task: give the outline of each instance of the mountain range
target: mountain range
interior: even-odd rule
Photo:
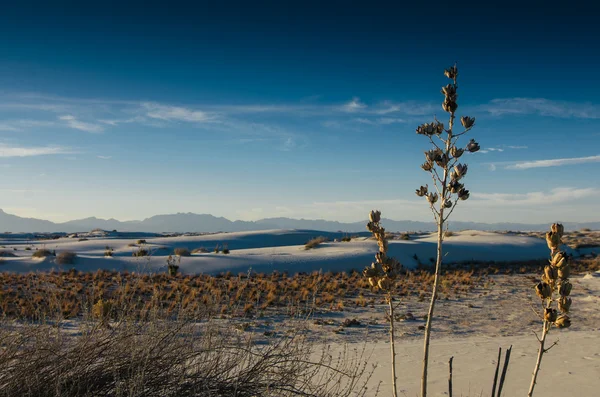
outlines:
[[[101,219],[93,217],[69,221],[62,223],[55,223],[47,220],[21,217],[7,213],[0,209],[0,232],[34,232],[43,233],[62,232],[69,233],[89,231],[95,229],[142,232],[175,232],[179,233],[192,232],[227,232],[278,229],[302,229],[328,231],[340,231],[351,233],[365,231],[366,220],[357,222],[345,223],[320,219],[315,220],[282,218],[270,218],[253,221],[231,221],[223,217],[218,217],[208,214],[180,213],[153,216],[140,221],[121,221],[114,219]],[[502,230],[539,231],[548,229],[548,224],[490,223],[451,221],[449,225],[449,230]],[[436,230],[435,222],[421,222],[404,220],[398,221],[385,218],[382,222],[388,231],[431,231]],[[596,230],[600,229],[600,222],[587,222],[583,223],[563,222],[566,230],[578,230],[585,228]]]

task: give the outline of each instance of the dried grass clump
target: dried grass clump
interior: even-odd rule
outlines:
[[[178,256],[190,256],[191,254],[189,249],[185,247],[181,247],[179,248],[175,248],[174,250],[174,254]]]
[[[201,248],[197,248],[193,250],[192,249],[192,254],[204,253],[208,253],[209,251],[209,250],[203,247],[199,247]]]
[[[44,258],[49,256],[53,256],[53,252],[47,249],[37,249],[32,255],[33,258]]]
[[[323,243],[329,241],[328,237],[320,236],[310,240],[305,244],[305,248],[306,250],[315,248],[322,244]]]
[[[147,249],[141,248],[132,253],[132,256],[137,257],[142,257],[147,256],[149,255],[149,251]]]
[[[56,257],[56,258],[55,262],[60,265],[70,265],[74,264],[77,257],[77,253],[70,251],[63,251],[65,252],[60,252]]]
[[[227,328],[217,328],[206,313],[181,311],[174,316],[165,316],[162,311],[153,312],[148,322],[124,315],[110,324],[104,320],[112,313],[103,300],[94,305],[96,318],[90,314],[79,324],[80,332],[70,333],[52,323],[39,322],[20,325],[16,329],[13,323],[0,320],[0,338],[2,345],[0,352],[0,377],[2,381],[1,396],[67,397],[84,396],[226,396],[237,397],[254,396],[277,397],[308,396],[320,397],[367,396],[366,383],[372,373],[366,371],[366,361],[361,354],[344,351],[338,354],[325,347],[319,352],[314,344],[298,336],[279,338],[274,337],[259,345]]]

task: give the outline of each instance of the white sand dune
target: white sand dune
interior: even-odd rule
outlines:
[[[509,397],[526,395],[531,381],[531,375],[536,361],[538,344],[534,334],[517,336],[488,338],[478,337],[432,339],[429,371],[428,396],[448,396],[448,359],[453,355],[453,396],[490,396],[499,347],[503,347],[503,357],[506,348],[513,346],[509,367],[502,395]],[[545,396],[598,396],[600,388],[600,333],[585,331],[574,332],[569,330],[560,331],[554,330],[548,336],[550,342],[559,340],[558,344],[544,355],[534,395]],[[421,340],[399,341],[396,346],[397,358],[398,390],[401,396],[419,396],[423,346]],[[381,395],[391,395],[389,353],[389,343],[378,342],[369,346],[368,351],[373,348],[370,363],[377,363],[377,367],[369,383],[373,388],[381,381]]]
[[[139,248],[127,246],[137,239],[94,238],[84,241],[72,238],[40,241],[29,241],[0,240],[0,244],[18,257],[4,257],[0,269],[6,271],[26,272],[38,270],[43,271],[60,268],[51,257],[42,260],[31,258],[32,251],[26,251],[25,247],[30,245],[34,249],[44,247],[57,252],[74,251],[78,256],[74,268],[84,271],[94,271],[98,269],[138,271],[163,271],[167,257],[176,248],[186,247],[191,250],[202,247],[212,251],[216,245],[227,244],[231,251],[229,255],[211,253],[197,254],[181,259],[181,272],[190,273],[246,272],[250,268],[258,272],[287,271],[292,273],[318,270],[329,271],[339,271],[362,268],[370,263],[377,249],[375,242],[364,237],[355,238],[350,242],[328,242],[310,250],[304,250],[304,243],[312,238],[323,235],[332,240],[342,234],[301,230],[271,230],[266,231],[227,233],[193,236],[146,238],[148,248],[152,253],[151,257],[136,258],[131,254]],[[445,262],[514,261],[547,258],[548,250],[544,241],[536,238],[477,231],[462,231],[445,240]],[[415,268],[418,259],[421,263],[429,263],[436,253],[436,235],[432,234],[417,237],[411,241],[391,240],[389,254],[395,257],[408,268]],[[107,246],[114,249],[113,258],[103,257]],[[14,246],[18,251],[11,251]]]

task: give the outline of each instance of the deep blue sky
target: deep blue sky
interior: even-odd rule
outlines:
[[[359,7],[347,2],[312,3],[308,2],[198,2],[194,5],[106,2],[94,8],[76,3],[29,4],[3,7],[0,22],[0,162],[4,183],[0,193],[0,207],[15,214],[61,220],[90,216],[138,219],[159,213],[202,212],[238,219],[282,216],[331,219],[349,221],[364,219],[367,211],[376,206],[393,219],[430,220],[428,208],[414,196],[414,189],[429,181],[419,167],[428,144],[413,130],[436,115],[442,119],[440,87],[447,82],[441,72],[456,60],[459,66],[459,114],[477,117],[477,126],[471,133],[485,150],[465,159],[471,167],[466,182],[473,197],[456,211],[456,220],[546,222],[556,220],[599,220],[594,199],[600,192],[600,104],[598,100],[600,59],[596,21],[598,9],[576,3],[491,6],[484,4],[466,6],[369,3]]]

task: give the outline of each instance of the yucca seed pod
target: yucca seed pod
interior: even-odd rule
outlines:
[[[378,276],[377,275],[377,269],[373,267],[368,267],[363,270],[363,276],[370,278]]]
[[[449,184],[448,185],[448,189],[449,189],[451,193],[455,194],[459,192],[464,186],[464,185],[460,183],[456,180],[451,180]]]
[[[468,199],[470,195],[469,190],[463,188],[458,192],[458,196],[460,200],[466,200]]]
[[[451,208],[452,206],[453,205],[451,200],[445,200],[443,205],[445,209],[446,208]]]
[[[544,320],[545,320],[552,323],[556,321],[557,319],[558,314],[556,309],[550,308],[545,308],[544,315]]]
[[[448,113],[453,113],[457,110],[458,106],[458,104],[450,98],[446,98],[442,104],[442,109]]]
[[[378,286],[378,282],[376,278],[370,277],[369,276],[368,281],[371,286],[372,287],[376,287]]]
[[[438,196],[437,193],[429,193],[427,196],[427,200],[430,204],[434,204],[438,200]]]
[[[564,228],[562,224],[558,223],[554,223],[551,227],[552,232],[557,234],[561,237],[563,236],[564,232]]]
[[[467,174],[468,168],[467,164],[458,164],[454,166],[454,173],[456,174],[455,180],[459,180]]]
[[[551,264],[557,268],[561,268],[564,266],[568,265],[568,256],[565,251],[560,251],[555,253],[552,257],[552,258]]]
[[[561,241],[559,234],[552,232],[547,232],[546,235],[546,241],[548,246],[550,250],[554,251],[558,249],[560,245]]]
[[[572,288],[572,284],[568,281],[563,281],[560,283],[559,290],[559,294],[563,297],[567,297],[570,295]]]
[[[555,281],[558,277],[558,273],[556,268],[550,265],[546,265],[544,269],[544,274],[547,280]]]
[[[461,116],[461,123],[465,129],[469,129],[470,128],[474,125],[475,121],[475,118],[472,118],[467,116],[463,116],[462,118]]]
[[[431,171],[433,168],[433,163],[428,161],[421,165],[421,168],[425,171]]]
[[[552,290],[549,284],[545,282],[541,282],[536,285],[535,290],[537,295],[542,299],[546,299],[550,297],[552,293]]]
[[[467,143],[466,150],[472,153],[474,153],[480,150],[480,145],[473,139],[472,138],[468,144]]]
[[[558,300],[558,306],[559,310],[563,313],[568,313],[570,309],[570,307],[572,303],[572,299],[565,296],[561,296]]]
[[[456,87],[453,85],[455,84],[449,84],[443,87],[442,86],[441,93],[443,94],[447,97],[452,98],[456,96]]]
[[[442,154],[442,155],[438,157],[435,161],[438,166],[443,168],[444,167],[448,164],[449,160],[448,156],[445,155],[447,154]]]
[[[390,279],[386,277],[385,277],[378,280],[378,287],[383,290],[386,291],[390,289],[392,285],[392,283]]]
[[[420,197],[422,197],[428,194],[428,185],[424,185],[426,186],[422,186],[418,189],[416,189],[416,195]]]
[[[457,159],[461,157],[464,152],[464,149],[462,149],[458,148],[454,146],[451,148],[451,152],[450,152],[453,158]]]
[[[446,77],[453,80],[457,78],[458,74],[458,70],[456,65],[453,66],[447,69],[445,69],[444,74]]]
[[[558,328],[566,328],[570,327],[571,323],[571,321],[568,315],[562,315],[558,317],[554,323]]]
[[[381,212],[378,210],[372,210],[369,215],[370,222],[374,223],[378,223],[380,222]]]
[[[570,268],[569,264],[558,269],[558,277],[563,280],[568,279],[570,275]]]

